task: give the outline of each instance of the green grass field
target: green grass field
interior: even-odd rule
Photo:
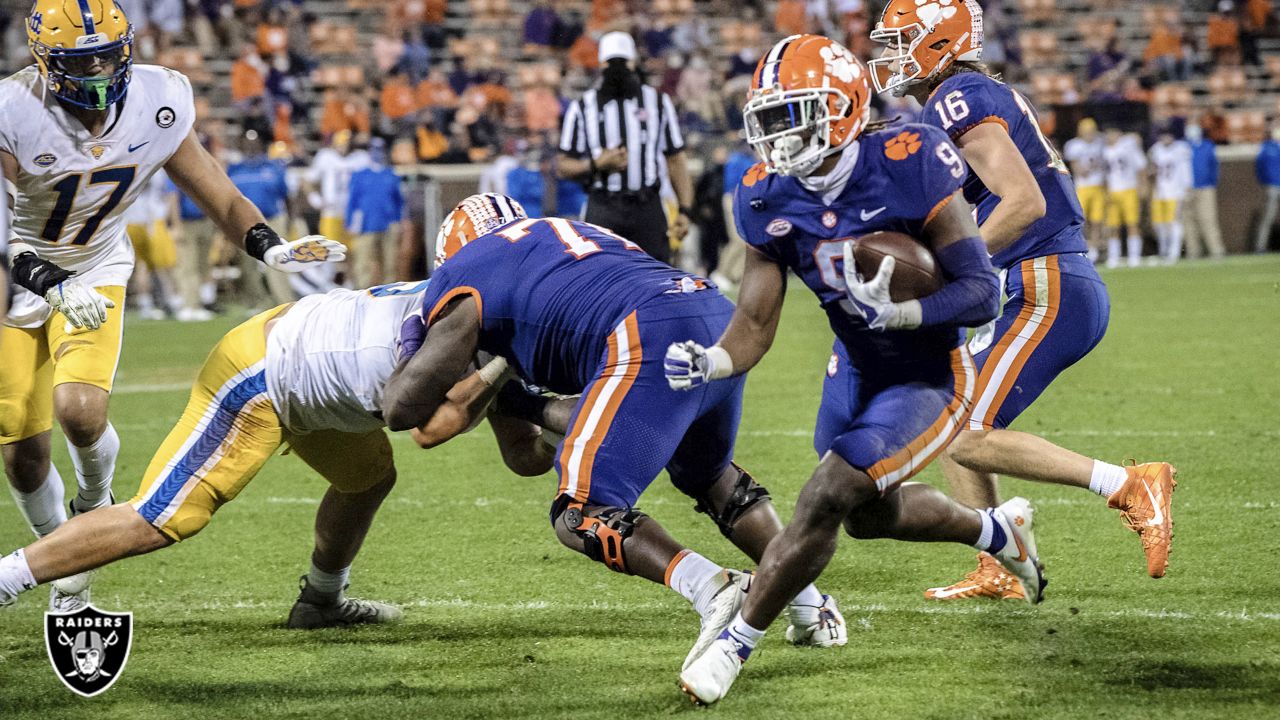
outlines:
[[[1109,336],[1089,358],[1066,374],[1016,426],[1108,461],[1168,459],[1180,468],[1175,549],[1167,578],[1148,579],[1139,543],[1100,498],[1084,491],[1006,481],[1004,494],[1024,494],[1037,504],[1038,538],[1050,581],[1045,603],[926,604],[921,591],[970,570],[974,552],[961,546],[845,541],[818,585],[839,599],[851,629],[848,647],[828,651],[790,648],[775,624],[724,703],[710,710],[693,708],[675,686],[678,669],[698,627],[684,599],[664,588],[611,572],[559,546],[546,521],[555,478],[520,479],[507,473],[485,428],[429,452],[395,437],[400,477],[354,569],[352,593],[401,603],[407,619],[397,626],[302,633],[281,628],[310,554],[312,515],[324,485],[293,457],[278,458],[194,540],[146,557],[125,561],[100,573],[93,595],[103,609],[134,611],[135,633],[129,667],[111,691],[88,701],[73,695],[55,678],[42,646],[43,587],[0,614],[0,718],[76,718],[417,717],[626,718],[712,713],[724,718],[1141,718],[1276,717],[1280,710],[1280,502],[1280,257],[1108,273],[1114,304]],[[750,377],[738,459],[769,487],[785,519],[816,461],[809,442],[831,338],[814,300],[796,283],[773,351]],[[207,351],[234,321],[195,325],[135,321],[129,326],[111,415],[123,441],[114,490],[121,499],[132,496],[147,462],[185,403],[187,384]],[[640,504],[686,543],[726,565],[746,562],[688,501],[659,477]],[[0,503],[0,553],[31,539],[7,496]],[[59,438],[54,455],[67,479],[71,468]],[[922,479],[941,482],[936,466]]]

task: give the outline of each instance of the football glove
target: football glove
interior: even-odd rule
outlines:
[[[263,262],[274,270],[290,273],[297,273],[316,263],[337,263],[346,259],[346,245],[321,235],[309,235],[302,238],[270,247],[264,252]]]
[[[694,341],[690,340],[683,343],[672,343],[667,350],[664,361],[664,371],[671,390],[684,391],[699,387],[710,381],[723,378],[732,375],[732,361],[726,350],[717,345],[706,348]]]
[[[898,327],[899,306],[890,299],[890,281],[896,262],[894,257],[886,255],[881,262],[880,268],[872,279],[865,281],[857,271],[853,251],[853,242],[845,244],[843,273],[846,284],[846,296],[855,314],[861,317],[871,329],[881,331]]]
[[[44,298],[54,310],[63,314],[71,327],[78,329],[98,329],[107,321],[107,308],[115,308],[114,302],[97,291],[75,279],[68,279],[59,283],[47,291]]]

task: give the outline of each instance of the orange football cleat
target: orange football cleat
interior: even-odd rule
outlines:
[[[1162,578],[1167,568],[1173,533],[1171,510],[1171,498],[1176,485],[1177,470],[1171,464],[1163,462],[1134,464],[1125,468],[1128,476],[1121,488],[1108,499],[1109,507],[1119,510],[1126,525],[1139,535],[1146,558],[1149,575],[1154,578]]]
[[[991,554],[981,551],[978,555],[978,567],[969,573],[960,581],[947,587],[931,588],[925,591],[925,598],[932,600],[954,600],[976,598],[984,598],[1000,600],[1007,599],[1024,600],[1025,596],[1022,586],[1018,579],[1003,568]]]

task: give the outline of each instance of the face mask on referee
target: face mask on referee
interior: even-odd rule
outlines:
[[[630,67],[630,62],[622,58],[613,58],[608,60],[602,72],[602,79],[598,93],[601,104],[613,99],[623,99],[640,95],[642,86],[642,80],[638,72]]]

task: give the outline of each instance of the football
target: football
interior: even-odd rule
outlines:
[[[863,236],[854,240],[854,259],[857,270],[865,280],[874,277],[884,256],[893,256],[897,262],[889,286],[892,301],[897,302],[924,297],[940,289],[944,281],[935,259],[930,250],[917,240],[903,233],[880,231]]]

